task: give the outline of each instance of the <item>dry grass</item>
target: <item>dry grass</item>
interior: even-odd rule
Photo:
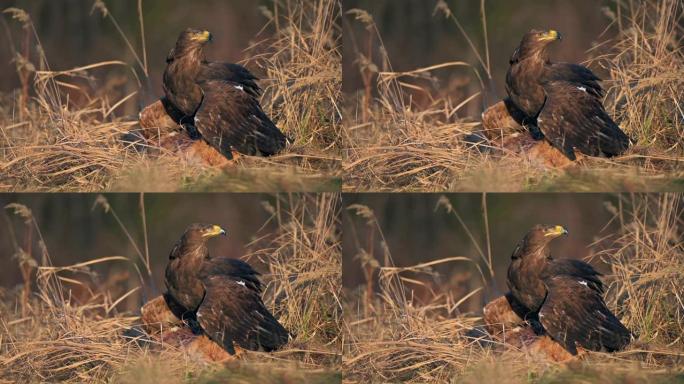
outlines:
[[[337,368],[341,361],[341,345],[340,326],[342,318],[341,291],[341,233],[339,225],[340,195],[332,192],[312,195],[282,195],[276,206],[265,206],[268,211],[273,213],[272,219],[277,223],[279,231],[254,241],[250,247],[258,249],[245,257],[250,260],[259,260],[267,265],[272,276],[265,293],[270,298],[264,302],[270,307],[275,308],[280,320],[297,338],[296,342],[308,347],[299,349],[295,348],[267,355],[277,359],[289,356],[299,357],[302,361],[314,365]]]
[[[341,254],[338,221],[340,194],[292,195],[278,195],[276,206],[263,205],[272,215],[269,221],[277,221],[279,229],[272,233],[257,233],[257,238],[249,247],[253,252],[245,257],[253,263],[264,262],[268,271],[262,278],[267,285],[263,300],[283,325],[297,335],[284,349],[271,353],[249,352],[238,360],[222,365],[206,362],[172,345],[152,341],[138,344],[122,334],[141,323],[137,314],[118,312],[116,307],[148,277],[146,247],[135,245],[137,260],[125,257],[99,258],[68,267],[53,267],[48,250],[44,248],[32,253],[20,252],[36,266],[36,288],[27,301],[23,301],[17,289],[0,292],[0,381],[83,382],[211,382],[230,380],[241,382],[285,382],[302,380],[326,382],[340,380],[341,348],[340,328],[342,311],[339,298],[341,286]],[[80,283],[89,278],[89,266],[100,263],[122,263],[137,264],[141,281],[125,281],[115,287],[95,285],[85,304],[76,304],[71,298]],[[25,219],[25,225],[40,237],[40,228],[27,207],[13,204],[12,211]],[[103,197],[98,199],[98,204],[116,217],[114,209]],[[127,292],[121,286],[135,286]]]
[[[552,168],[524,153],[502,148],[500,141],[490,141],[483,145],[493,150],[484,152],[473,149],[465,139],[472,131],[481,128],[478,121],[456,117],[463,106],[485,93],[490,69],[472,42],[470,46],[481,64],[473,65],[460,61],[439,64],[404,73],[394,72],[372,17],[363,10],[350,10],[349,14],[366,27],[366,35],[354,37],[355,61],[365,85],[364,90],[349,96],[345,112],[346,121],[343,134],[345,141],[344,190],[379,191],[514,191],[537,190],[588,191],[645,191],[681,189],[684,176],[684,111],[681,106],[684,95],[684,52],[681,46],[684,36],[681,26],[684,19],[684,7],[677,0],[645,0],[636,2],[617,1],[621,11],[613,18],[619,32],[615,39],[594,49],[595,62],[610,71],[610,77],[604,84],[608,90],[605,103],[609,112],[636,143],[626,154],[613,159],[587,158],[569,169]],[[475,81],[480,84],[480,92],[456,100],[433,96],[424,81],[436,69],[465,66],[472,70]],[[446,17],[459,25],[458,20],[444,2],[439,2],[434,17]],[[382,62],[372,62],[372,53],[357,47],[376,46]],[[418,106],[412,98],[415,94],[428,101],[426,106]]]
[[[614,214],[612,220],[621,224],[615,233],[599,234],[601,238],[594,246],[603,250],[597,254],[613,272],[607,279],[608,287],[607,304],[639,338],[627,350],[613,354],[591,352],[581,360],[560,364],[533,357],[523,350],[503,345],[481,344],[467,332],[482,324],[481,317],[460,312],[459,306],[481,287],[459,298],[437,289],[427,304],[418,304],[413,298],[415,286],[422,283],[411,275],[431,273],[430,267],[442,263],[478,263],[466,258],[449,258],[400,269],[393,265],[390,250],[381,255],[371,256],[370,251],[357,249],[358,259],[364,266],[373,268],[378,279],[367,280],[366,286],[346,293],[344,326],[345,338],[343,367],[345,378],[351,382],[385,381],[426,382],[486,382],[509,383],[538,382],[637,382],[656,381],[669,382],[684,379],[684,340],[682,334],[684,306],[684,248],[682,241],[684,222],[684,198],[681,194],[643,195],[621,195],[619,207],[608,207]],[[373,232],[377,241],[384,241],[372,211],[362,206],[351,207],[356,215],[367,222],[369,232]],[[482,271],[482,287],[487,286],[487,271]],[[451,213],[449,201],[444,198],[441,202]],[[481,255],[485,264],[492,263]]]
[[[314,191],[339,189],[340,155],[336,144],[341,119],[338,104],[341,81],[340,33],[338,24],[339,4],[334,0],[321,0],[313,2],[274,2],[272,9],[263,9],[274,35],[256,37],[260,41],[248,49],[247,56],[268,75],[261,83],[266,90],[261,102],[274,121],[294,142],[284,153],[272,158],[240,158],[235,165],[222,169],[209,167],[183,158],[152,143],[142,154],[121,142],[122,135],[135,126],[131,119],[114,117],[117,108],[135,97],[145,81],[147,70],[146,51],[136,52],[126,35],[119,30],[137,64],[133,66],[121,61],[102,62],[66,71],[51,70],[29,15],[16,8],[7,12],[23,25],[24,37],[34,39],[39,51],[38,59],[31,62],[28,54],[16,53],[17,71],[21,78],[28,70],[33,80],[30,99],[22,91],[0,97],[0,189],[19,191],[100,191],[105,190],[150,191],[201,190],[246,191]],[[106,87],[89,92],[80,82],[91,77],[95,69],[124,67],[130,76],[123,78],[124,83],[135,83],[135,91],[127,95],[119,95]],[[116,19],[99,0],[93,8],[117,26]]]

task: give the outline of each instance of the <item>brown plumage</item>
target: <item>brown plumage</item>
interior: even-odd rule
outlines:
[[[207,31],[188,29],[182,32],[167,58],[167,65],[163,78],[164,91],[169,102],[184,115],[179,121],[186,129],[191,137],[200,136],[228,158],[232,158],[232,150],[248,155],[259,155],[268,156],[278,153],[285,147],[287,139],[262,110],[258,100],[261,91],[256,82],[256,78],[245,68],[237,64],[209,62],[205,61],[203,51],[207,42],[211,41],[211,34]]]
[[[530,230],[515,249],[509,269],[507,282],[516,306],[512,306],[522,318],[528,320],[537,331],[546,333],[573,354],[577,354],[577,346],[592,350],[604,350],[613,351],[622,349],[630,342],[631,334],[610,311],[603,300],[603,286],[598,272],[590,265],[581,261],[568,259],[556,260],[552,258],[548,246],[551,240],[568,233],[563,227],[537,225]]]
[[[218,225],[194,224],[189,226],[181,238],[172,249],[165,276],[167,291],[165,298],[170,309],[180,318],[189,323],[192,328],[199,329],[231,354],[235,353],[234,345],[251,350],[272,351],[287,343],[289,338],[289,333],[271,314],[261,300],[262,287],[257,274],[248,263],[233,259],[210,257],[206,244],[208,239],[226,233]]]
[[[525,34],[519,46],[512,55],[506,78],[506,89],[513,104],[524,113],[523,124],[529,128],[532,135],[537,139],[545,138],[569,158],[575,161],[575,151],[592,156],[614,156],[622,153],[629,147],[629,138],[608,115],[601,102],[604,92],[599,83],[600,79],[586,67],[575,64],[549,62],[547,49],[549,44],[560,39],[560,34],[554,30],[548,31],[533,30]]]

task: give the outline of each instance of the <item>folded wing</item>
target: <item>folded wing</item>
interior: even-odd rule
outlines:
[[[198,82],[204,82],[212,80],[221,80],[233,83],[236,85],[241,85],[246,92],[252,96],[258,98],[261,94],[261,89],[256,82],[258,79],[246,68],[238,64],[219,62],[206,62],[202,64],[200,72],[197,79]]]
[[[286,146],[286,138],[262,110],[257,99],[245,91],[244,86],[221,80],[212,80],[200,83],[205,97],[195,116],[195,126],[204,139],[228,158],[232,158],[232,150],[248,155],[258,155],[269,156],[279,152]]]
[[[542,276],[543,279],[550,277],[561,275],[567,275],[587,282],[587,286],[593,289],[597,292],[602,295],[604,292],[603,282],[599,278],[603,275],[597,271],[589,264],[580,260],[572,259],[554,259],[548,265]]]
[[[600,84],[600,78],[593,73],[590,69],[581,65],[566,63],[553,63],[548,66],[543,79],[541,79],[542,83],[546,83],[554,81],[564,81],[576,86],[585,88],[588,93],[598,98],[603,98],[604,92]]]
[[[205,280],[206,294],[204,300],[197,313],[197,320],[208,337],[221,345],[231,354],[235,354],[234,344],[249,350],[273,351],[287,343],[289,336],[288,332],[278,322],[265,307],[258,292],[248,287],[245,281],[225,276],[212,276]]]
[[[247,263],[237,259],[222,257],[214,257],[205,261],[200,275],[203,280],[215,275],[221,275],[229,277],[237,281],[241,281],[245,282],[246,286],[260,294],[262,291],[261,283],[258,276],[261,275],[256,271]]]
[[[539,313],[539,319],[545,330],[552,338],[561,344],[572,354],[577,354],[577,346],[596,351],[604,349],[611,351],[623,349],[630,341],[631,335],[629,331],[610,311],[606,306],[599,292],[595,289],[585,280],[573,276],[561,275],[546,279],[545,283],[548,290],[547,297]]]
[[[622,153],[629,147],[629,138],[608,115],[601,104],[601,100],[593,94],[590,87],[566,81],[550,81],[543,86],[547,97],[543,108],[537,120],[538,126],[548,140],[569,158],[575,160],[575,149],[587,155],[594,156],[605,155],[611,157]]]

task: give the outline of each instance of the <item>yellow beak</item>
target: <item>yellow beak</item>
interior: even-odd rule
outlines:
[[[220,235],[224,235],[227,233],[224,229],[217,225],[213,225],[211,229],[203,234],[202,237],[215,237]]]
[[[208,31],[205,31],[198,33],[193,36],[192,35],[192,40],[202,42],[206,42],[211,40],[212,38],[212,36],[210,32]]]
[[[539,40],[542,41],[560,40],[561,36],[559,32],[555,30],[549,30],[540,37]]]
[[[551,236],[556,237],[568,234],[568,232],[563,226],[557,225],[551,229],[546,232],[544,236],[547,237]]]

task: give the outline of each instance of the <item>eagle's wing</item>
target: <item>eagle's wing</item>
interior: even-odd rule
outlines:
[[[232,158],[231,149],[247,155],[260,155],[269,156],[277,153],[285,147],[287,139],[262,110],[258,100],[245,91],[243,86],[220,80],[212,80],[201,83],[204,96],[202,103],[195,116],[195,126],[205,140],[228,158]]]
[[[555,340],[561,344],[572,354],[577,354],[577,345],[590,350],[600,351],[603,347],[610,351],[619,350],[625,347],[630,341],[631,335],[629,331],[610,311],[606,306],[599,292],[591,287],[588,281],[572,276],[560,275],[545,279],[545,283],[548,291],[546,299],[539,313],[539,319],[546,332]]]
[[[547,97],[543,108],[537,120],[538,126],[552,145],[560,150],[569,158],[575,160],[574,148],[589,156],[599,156],[603,154],[610,156],[619,155],[629,147],[629,138],[608,115],[601,104],[601,100],[589,92],[587,87],[564,81],[550,81],[543,86]]]
[[[548,65],[542,82],[561,81],[569,82],[576,86],[585,88],[588,93],[600,99],[604,96],[604,91],[600,84],[601,79],[585,66],[568,63],[553,63]]]
[[[202,268],[200,278],[204,280],[209,277],[216,275],[222,275],[232,278],[237,281],[244,281],[247,287],[255,291],[260,294],[262,291],[262,287],[259,278],[260,273],[255,270],[247,263],[241,260],[224,257],[216,257],[205,261]]]
[[[211,80],[222,80],[234,83],[237,85],[241,85],[247,93],[254,97],[258,98],[261,94],[262,90],[256,82],[259,79],[251,73],[248,69],[238,64],[219,62],[206,62],[202,64],[200,72],[197,79],[198,82],[203,82]]]
[[[597,271],[589,264],[580,260],[570,259],[553,259],[547,266],[542,276],[543,279],[550,277],[561,275],[571,276],[586,281],[589,287],[593,289],[597,292],[602,295],[604,292],[603,284],[600,278],[603,275]]]
[[[205,280],[206,295],[197,313],[197,319],[204,332],[213,340],[224,347],[230,354],[235,354],[233,343],[245,349],[271,351],[280,347],[288,342],[289,335],[286,329],[275,319],[264,305],[258,292],[249,288],[244,281],[225,276],[212,276]]]

